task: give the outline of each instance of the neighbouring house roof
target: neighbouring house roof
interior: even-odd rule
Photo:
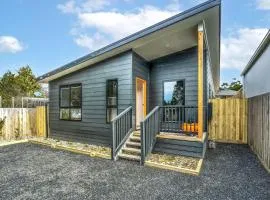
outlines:
[[[266,35],[256,50],[246,66],[241,74],[243,76],[252,68],[255,63],[259,58],[265,50],[270,43],[270,29],[269,29]]]
[[[206,44],[209,50],[211,66],[215,84],[219,86],[220,62],[220,20],[221,0],[210,0],[201,4],[167,19],[131,35],[91,53],[45,74],[37,78],[40,82],[45,83],[76,71],[102,61],[104,60],[131,49],[143,57],[148,61],[154,60],[157,56],[157,47],[154,52],[149,48],[154,45],[150,43],[154,39],[157,41],[155,45],[159,46],[163,54],[167,53],[168,56],[173,51],[169,52],[170,46],[164,51],[164,44],[157,44],[170,39],[167,38],[179,38],[181,34],[182,38],[177,41],[179,42],[170,42],[170,45],[176,48],[175,46],[183,46],[177,50],[179,51],[188,48],[192,45],[195,46],[196,34],[191,34],[191,30],[196,30],[198,24],[202,22],[204,23]],[[156,55],[149,55],[149,53],[156,53]],[[163,49],[161,49],[161,45],[163,45]],[[187,40],[190,43],[187,45]]]
[[[238,91],[236,91],[228,89],[223,89],[219,91],[217,91],[219,92],[215,95],[220,97],[223,96],[234,96],[238,94]]]

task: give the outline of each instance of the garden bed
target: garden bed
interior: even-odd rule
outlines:
[[[48,146],[54,148],[58,149],[65,150],[77,153],[84,154],[88,155],[92,157],[98,157],[107,159],[111,159],[111,150],[109,147],[105,147],[94,145],[78,143],[74,142],[70,142],[48,138],[33,138],[28,140],[33,143],[34,143]]]
[[[184,156],[173,155],[157,153],[152,153],[154,154],[150,154],[145,162],[145,165],[159,168],[172,170],[190,174],[199,175],[203,160],[199,158],[188,157]]]
[[[5,146],[15,144],[24,143],[29,141],[26,139],[11,140],[6,141],[8,140],[1,140],[0,138],[0,147],[3,146]]]

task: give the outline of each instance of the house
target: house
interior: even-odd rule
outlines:
[[[216,97],[219,98],[227,98],[232,97],[238,95],[238,91],[227,89],[221,89],[216,93]]]
[[[111,44],[39,77],[39,81],[43,83],[49,83],[49,115],[50,137],[64,140],[75,141],[108,146],[112,147],[112,156],[115,160],[119,157],[144,161],[145,157],[152,151],[171,153],[199,157],[203,157],[206,148],[207,134],[207,104],[210,93],[214,96],[219,87],[220,61],[220,17],[221,4],[220,0],[210,0]]]
[[[270,67],[270,31],[269,29],[266,35],[247,64],[242,73],[243,78],[244,90],[244,94],[247,99],[248,105],[248,126],[247,130],[248,134],[248,143],[251,148],[257,155],[260,160],[267,170],[270,171],[270,128],[269,130],[270,115],[269,111],[270,107],[270,81],[269,77]]]
[[[244,69],[241,75],[243,76],[244,93],[247,98],[251,98],[252,97],[261,95],[270,92],[270,81],[269,77],[270,67],[269,65],[270,61],[270,30],[268,30],[268,32],[261,43],[257,49]]]

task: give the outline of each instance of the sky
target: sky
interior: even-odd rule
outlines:
[[[35,75],[39,76],[102,47],[125,36],[147,27],[169,17],[203,2],[203,0],[108,0],[48,0],[44,1],[40,0],[1,0],[0,15],[0,76],[8,70],[15,71],[22,66],[29,65],[33,70]],[[234,78],[240,78],[240,74],[257,47],[270,27],[270,0],[222,0],[221,43],[221,82],[229,82]]]

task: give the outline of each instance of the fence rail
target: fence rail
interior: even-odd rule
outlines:
[[[212,117],[209,123],[208,128],[209,139],[221,142],[232,143],[247,143],[247,100],[240,98],[228,98],[226,99],[213,99],[209,101],[212,103]]]
[[[115,161],[117,158],[117,154],[128,137],[132,131],[132,106],[130,106],[111,121],[112,127],[113,146],[112,147],[112,157]]]
[[[46,122],[46,110],[45,106],[39,106],[41,107],[33,108],[0,108],[0,120],[4,120],[4,124],[1,130],[0,131],[0,139],[5,140],[21,139],[26,138],[33,136],[37,136],[44,137],[46,136],[47,129]]]
[[[248,100],[248,143],[252,150],[257,154],[261,161],[264,165],[269,171],[270,173],[270,94],[264,94],[264,95],[253,97],[249,99]]]
[[[171,106],[160,106],[160,131],[163,132],[172,132],[190,134],[197,134],[198,130],[198,107],[196,106],[187,106],[173,105]]]
[[[159,110],[160,112],[160,107],[158,106],[156,106],[145,118],[141,123],[140,125],[141,129],[141,163],[143,166],[146,157],[152,150],[155,143],[156,137],[156,136],[160,131],[160,121],[159,114],[160,116]]]

